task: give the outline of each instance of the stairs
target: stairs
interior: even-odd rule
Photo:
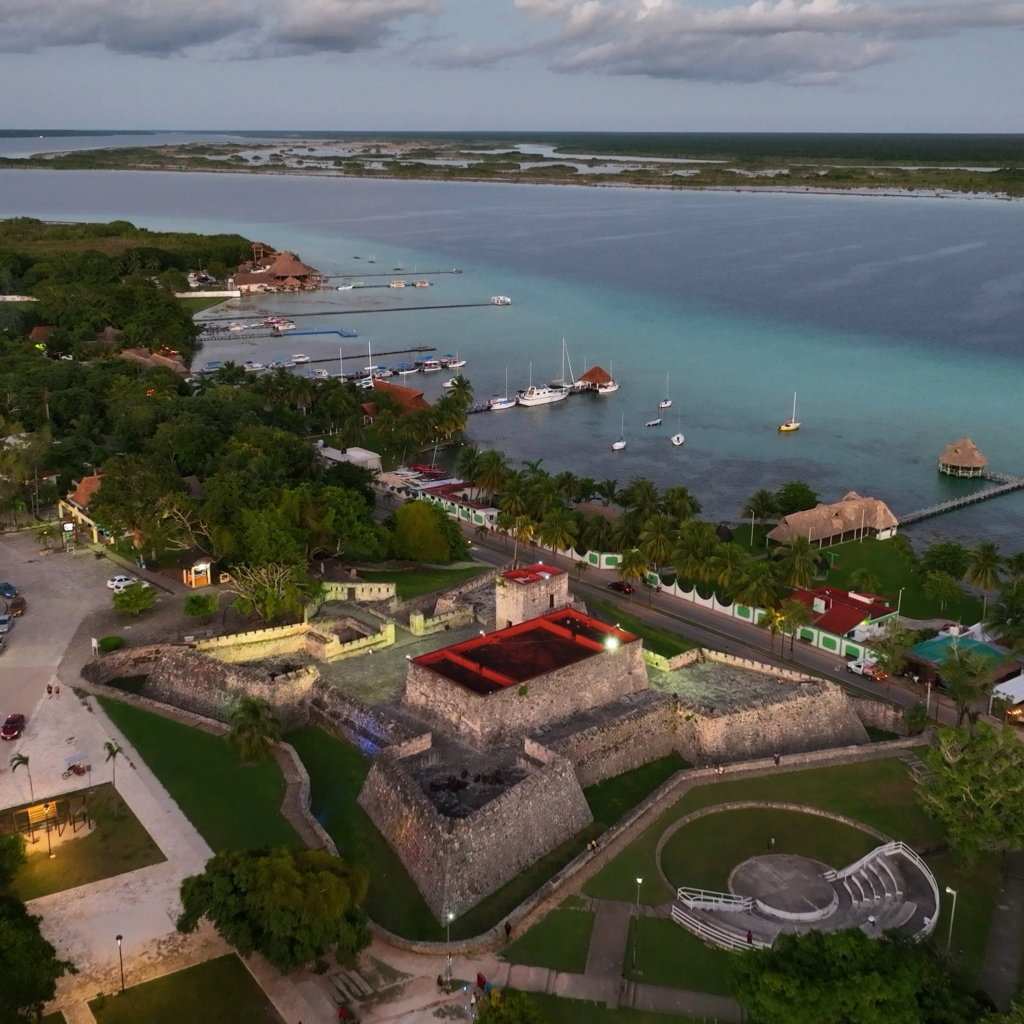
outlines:
[[[374,988],[355,970],[342,969],[328,976],[328,981],[335,992],[339,1003],[348,1003],[361,1001],[373,994]]]

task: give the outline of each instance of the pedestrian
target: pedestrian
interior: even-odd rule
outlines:
[[[749,945],[753,943],[753,937],[752,933],[749,929],[746,934],[746,941]]]
[[[770,851],[774,851],[775,846],[775,842],[776,842],[774,837],[772,837],[769,841],[769,849]]]
[[[442,991],[444,986],[444,980],[443,975],[439,974],[436,981],[438,992]]]
[[[51,684],[47,684],[46,689],[48,699],[52,699],[53,688]]]
[[[347,1019],[347,1009],[344,1007],[340,1007],[338,1013],[338,1019],[343,1021]]]
[[[54,691],[55,695],[59,698],[60,692],[60,688],[59,684],[54,686]]]
[[[477,1001],[477,998],[475,990],[471,992],[470,1001],[470,1005],[471,1013],[474,1013]]]
[[[512,927],[509,921],[507,919],[504,926],[504,929],[506,938],[506,942],[508,942],[512,931]]]
[[[325,562],[321,561],[320,566],[320,576],[322,577],[324,576],[325,568],[324,563]]]
[[[781,758],[781,755],[779,751],[774,751],[773,757],[774,767],[779,767]]]

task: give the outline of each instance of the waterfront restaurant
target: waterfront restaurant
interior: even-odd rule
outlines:
[[[862,497],[855,492],[849,492],[839,503],[819,504],[815,508],[782,517],[777,526],[767,534],[768,540],[785,545],[801,534],[820,548],[866,537],[872,537],[882,540],[890,538],[896,534],[899,521],[882,500],[871,497]]]
[[[958,440],[949,444],[940,456],[938,462],[938,466],[940,473],[957,477],[975,478],[985,476],[988,465],[988,461],[973,442],[968,437],[963,437]]]

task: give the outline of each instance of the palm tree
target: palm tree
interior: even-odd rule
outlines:
[[[552,508],[538,526],[538,537],[541,543],[551,547],[553,557],[557,548],[566,551],[575,543],[577,527],[575,520],[571,513],[561,508]]]
[[[472,404],[473,387],[469,379],[461,373],[452,379],[451,385],[448,389],[448,394],[453,397],[459,400],[467,407]]]
[[[280,723],[273,713],[272,707],[265,699],[243,694],[235,703],[230,714],[230,729],[228,735],[229,740],[238,744],[243,758],[262,761],[270,758],[273,742],[280,736]]]
[[[106,753],[105,761],[110,761],[112,764],[112,786],[116,792],[116,758],[125,752],[117,741],[110,740],[104,743],[104,750]]]
[[[563,499],[562,492],[554,478],[545,475],[536,477],[529,486],[526,497],[528,513],[537,521],[541,520],[551,511],[562,506]]]
[[[987,601],[989,592],[998,589],[1001,581],[1000,572],[1003,562],[996,544],[992,542],[981,542],[971,549],[968,566],[965,576],[966,581],[982,590],[983,594],[983,619],[987,612]]]
[[[467,444],[462,447],[456,459],[455,466],[456,473],[465,481],[475,483],[479,467],[480,454],[476,446]]]
[[[914,633],[900,624],[898,618],[894,617],[888,620],[884,634],[874,642],[874,656],[876,661],[885,672],[892,676],[902,675],[906,667],[906,654],[915,641]]]
[[[669,563],[674,551],[678,533],[671,519],[665,514],[657,513],[649,517],[641,530],[638,545],[642,554],[654,565],[656,570],[660,567]]]
[[[815,561],[814,552],[810,542],[806,536],[796,535],[784,548],[784,554],[779,563],[783,582],[791,588],[808,587],[812,583],[815,570]]]
[[[730,596],[743,574],[745,564],[749,557],[748,552],[741,545],[733,542],[718,545],[711,563],[712,580],[722,589],[723,594]]]
[[[701,512],[701,503],[688,490],[685,486],[675,486],[666,489],[662,495],[661,501],[662,509],[679,523],[693,518]]]
[[[544,460],[542,458],[534,460],[521,460],[524,467],[523,473],[530,478],[540,475],[546,475],[546,471],[540,470],[540,465]]]
[[[11,756],[9,763],[11,767],[12,773],[22,766],[26,767],[30,786],[30,798],[34,803],[34,790],[29,763],[29,756],[21,752],[17,752]]]
[[[767,629],[770,635],[770,649],[773,654],[774,651],[774,639],[783,628],[784,618],[780,610],[770,606],[765,609],[765,610],[758,623]]]
[[[536,528],[532,520],[527,515],[519,515],[514,518],[513,530],[515,539],[513,558],[513,565],[517,565],[517,554],[520,541],[525,545],[533,536]]]
[[[685,579],[697,581],[710,579],[713,569],[713,561],[717,553],[719,542],[713,526],[709,523],[693,520],[685,521],[679,531],[679,537],[673,557],[673,565],[678,575]]]
[[[630,510],[623,513],[613,520],[610,525],[609,540],[612,548],[620,552],[630,548],[638,546],[640,534],[643,524],[640,513],[635,510]]]
[[[588,502],[594,495],[598,483],[592,477],[581,477],[577,479],[577,491],[576,500],[579,502]]]
[[[578,580],[582,578],[582,574],[588,570],[590,566],[588,561],[584,559],[578,559],[574,564],[578,574]]]
[[[626,581],[633,579],[638,582],[645,579],[649,570],[649,565],[647,560],[638,548],[634,547],[625,551],[621,555],[617,568],[622,579]]]
[[[483,452],[477,459],[473,482],[486,494],[493,496],[501,492],[509,475],[507,459],[502,452],[493,449]]]
[[[1024,642],[1024,578],[1015,578],[1003,585],[996,600],[984,620],[985,627],[998,639],[1005,639],[1016,645]]]
[[[612,542],[613,530],[612,525],[607,518],[597,512],[585,518],[586,524],[580,536],[580,541],[588,550],[599,551],[609,551],[613,546]]]
[[[802,602],[792,598],[783,602],[780,607],[783,623],[783,630],[790,635],[791,643],[790,652],[792,657],[795,644],[795,637],[801,628],[812,625],[814,621],[814,615],[810,608]]]
[[[516,518],[507,512],[499,512],[495,520],[495,524],[498,529],[502,531],[504,539],[504,547],[507,552],[507,545],[508,535],[514,527]]]
[[[499,502],[499,508],[516,518],[525,515],[527,511],[527,480],[523,473],[510,471],[501,492]]]
[[[650,516],[659,511],[659,492],[653,483],[645,478],[635,477],[630,483],[619,495],[619,503],[629,510],[637,512],[642,520],[646,520]]]
[[[1005,567],[1014,580],[1024,577],[1024,551],[1008,556],[1005,560]]]
[[[758,489],[746,502],[742,510],[743,518],[749,517],[763,526],[766,521],[777,515],[778,507],[775,494],[767,489]],[[753,524],[751,530],[751,544],[753,544]]]
[[[967,649],[953,648],[941,664],[939,670],[947,692],[955,704],[957,711],[957,728],[961,728],[964,718],[970,715],[973,723],[977,715],[970,712],[970,705],[981,699],[992,686],[992,672],[998,663],[997,659]]]
[[[748,564],[741,576],[735,594],[735,599],[746,606],[767,608],[774,606],[778,598],[779,588],[774,565],[765,558]]]
[[[443,395],[433,405],[436,418],[436,429],[447,441],[457,432],[464,429],[466,425],[466,407],[462,401],[451,395]]]
[[[878,577],[869,569],[862,566],[855,570],[851,575],[849,581],[851,589],[863,593],[878,593],[881,583]]]
[[[603,505],[608,506],[615,500],[617,493],[617,480],[608,478],[601,481],[595,485],[594,492],[602,501]]]

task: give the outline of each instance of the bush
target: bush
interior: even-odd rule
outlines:
[[[156,601],[156,593],[153,587],[144,585],[140,581],[129,585],[113,595],[113,606],[118,611],[130,613],[133,617],[138,617],[142,612],[152,608]]]
[[[207,621],[218,611],[218,596],[215,592],[209,594],[192,594],[186,597],[184,604],[184,614],[189,617]]]
[[[908,711],[906,715],[906,722],[908,734],[913,735],[918,735],[929,725],[929,716],[925,705],[920,702],[916,702]]]
[[[100,638],[97,644],[100,653],[110,653],[124,646],[125,640],[120,636],[113,635]]]
[[[14,878],[17,872],[27,861],[24,838],[19,834],[0,836],[0,888],[9,884]]]

